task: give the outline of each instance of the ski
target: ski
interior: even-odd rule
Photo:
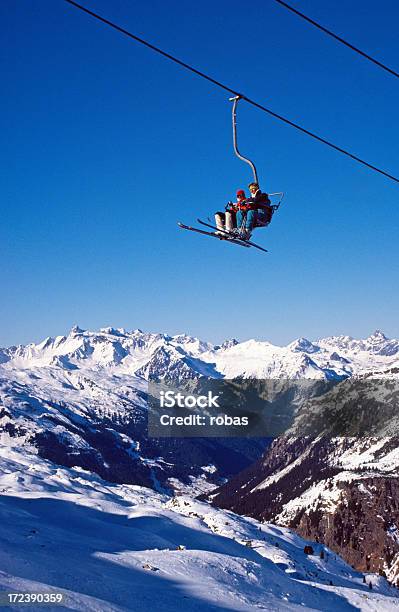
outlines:
[[[230,240],[237,240],[241,243],[254,247],[264,252],[268,252],[268,250],[253,242],[252,241],[235,238],[231,233],[226,230],[219,230],[217,227],[205,222],[198,218],[197,219],[197,220],[200,224],[205,226],[222,232],[228,237],[230,237]]]
[[[205,222],[199,218],[197,218],[197,222],[200,223],[200,224],[213,229],[222,233],[231,238],[233,238],[238,239],[232,233],[227,230],[224,230],[217,228],[217,226]],[[209,221],[210,221],[209,217],[208,220]]]
[[[223,236],[218,235],[214,232],[210,232],[202,230],[201,229],[186,225],[178,221],[178,226],[183,229],[196,232],[198,233],[216,238],[219,240],[224,240],[227,242],[239,245],[244,247],[249,248],[249,244],[239,240],[229,237],[224,238]]]

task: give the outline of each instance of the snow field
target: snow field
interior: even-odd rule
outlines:
[[[380,577],[370,576],[374,588],[371,592],[362,581],[363,577],[325,548],[325,559],[320,558],[321,545],[312,543],[315,555],[305,555],[303,549],[308,543],[288,529],[265,524],[221,510],[183,495],[172,498],[135,485],[113,485],[84,470],[60,468],[21,449],[2,446],[0,453],[0,590],[63,592],[66,597],[65,609],[74,610],[134,610],[141,612],[185,610],[189,611],[248,610],[390,610],[399,608],[397,590]]]

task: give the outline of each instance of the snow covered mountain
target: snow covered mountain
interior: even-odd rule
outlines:
[[[262,524],[183,496],[172,498],[136,485],[116,485],[80,468],[62,468],[39,458],[24,448],[15,449],[2,445],[0,452],[0,592],[63,594],[63,609],[84,611],[119,612],[134,610],[138,612],[184,610],[188,612],[244,611],[263,610],[288,612],[306,609],[327,612],[354,610],[387,612],[399,608],[398,591],[381,576],[355,571],[324,545],[307,541],[286,528]],[[45,605],[38,608],[55,610],[59,607]]]
[[[239,474],[209,496],[213,504],[249,516],[293,528],[302,536],[325,543],[358,569],[365,571],[378,571],[399,586],[399,439],[391,437],[383,438],[332,438],[320,437],[315,439],[309,438],[284,438],[276,439],[260,460]]]
[[[282,347],[264,341],[250,340],[243,342],[229,340],[220,345],[214,345],[183,334],[173,336],[159,333],[147,333],[137,330],[130,332],[123,329],[103,328],[96,332],[84,331],[75,325],[67,336],[49,337],[40,343],[0,349],[0,364],[7,370],[25,370],[29,368],[56,367],[64,371],[80,370],[109,372],[120,375],[125,374],[147,378],[153,374],[163,377],[167,374],[172,377],[176,368],[180,377],[198,375],[232,378],[238,377],[271,378],[320,377],[334,375],[341,377],[399,367],[399,340],[389,339],[380,331],[376,331],[365,340],[357,340],[347,336],[338,336],[312,341],[302,338]]]
[[[13,444],[31,445],[43,457],[65,466],[78,466],[95,472],[106,479],[120,483],[131,483],[154,487],[161,491],[189,484],[200,491],[221,482],[225,477],[237,472],[259,457],[264,447],[263,441],[203,439],[197,440],[149,439],[147,433],[147,379],[162,378],[172,382],[207,375],[222,376],[215,372],[213,365],[200,360],[197,355],[211,350],[212,346],[186,336],[171,337],[163,334],[146,334],[138,330],[128,333],[120,329],[105,328],[93,334],[74,327],[68,335],[47,339],[40,343],[2,349],[0,369],[0,433],[13,439]]]
[[[0,349],[0,444],[28,450],[61,466],[87,470],[110,482],[148,486],[162,493],[173,490],[205,493],[231,478],[230,482],[213,495],[214,503],[257,518],[277,521],[294,528],[304,535],[325,542],[359,568],[385,571],[392,581],[399,576],[399,543],[396,507],[398,468],[397,441],[391,437],[380,442],[371,438],[315,440],[293,438],[277,440],[262,457],[267,441],[260,439],[150,439],[147,434],[147,380],[160,379],[171,383],[203,376],[218,378],[251,378],[292,381],[358,381],[384,379],[387,384],[386,391],[392,394],[391,381],[397,381],[399,373],[399,340],[388,339],[380,330],[360,341],[343,335],[312,341],[301,338],[282,348],[265,341],[227,341],[218,346],[181,334],[176,336],[108,328],[93,332],[74,327],[68,335],[49,338],[38,344]],[[330,527],[352,521],[356,526],[352,538],[343,534],[343,527]],[[311,415],[318,417],[324,401],[316,398],[310,405],[317,409]],[[358,507],[357,514],[345,514],[344,508]],[[377,530],[371,516],[383,516]],[[378,545],[366,534],[378,533]]]
[[[251,340],[240,343],[232,339],[218,347],[183,334],[174,336],[159,333],[129,332],[123,329],[104,328],[96,332],[85,331],[75,326],[68,335],[45,339],[41,343],[0,349],[0,431],[14,439],[14,443],[32,444],[40,455],[67,466],[78,466],[95,471],[104,478],[117,482],[128,482],[163,488],[176,484],[176,478],[185,482],[214,483],[246,467],[261,456],[265,441],[227,440],[150,440],[147,435],[147,380],[161,379],[171,383],[204,376],[216,378],[246,378],[323,381],[337,381],[354,376],[375,375],[396,376],[399,362],[399,341],[387,339],[382,332],[376,332],[364,341],[344,336],[313,341],[302,338],[284,347],[275,346],[268,342]]]

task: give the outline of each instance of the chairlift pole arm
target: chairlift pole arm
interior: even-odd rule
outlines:
[[[236,110],[238,101],[243,97],[239,95],[228,99],[233,102],[232,114],[233,136],[233,144],[235,153],[238,158],[250,165],[253,173],[254,182],[258,183],[258,177],[256,168],[253,162],[241,155],[238,149],[237,142],[237,114]]]

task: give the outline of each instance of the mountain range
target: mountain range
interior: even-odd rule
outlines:
[[[149,380],[161,380],[172,383],[203,377],[217,378],[333,382],[333,394],[343,381],[356,384],[365,380],[384,380],[384,392],[396,395],[391,386],[399,377],[399,340],[388,338],[379,330],[364,339],[355,339],[349,336],[334,336],[317,340],[298,339],[285,346],[277,346],[265,341],[251,340],[239,342],[233,338],[217,346],[183,334],[173,335],[107,328],[92,333],[75,326],[67,335],[44,339],[41,343],[0,348],[0,433],[2,446],[24,448],[41,458],[62,466],[87,470],[110,482],[146,486],[162,494],[179,493],[201,494],[215,505],[243,514],[292,528],[305,537],[325,543],[361,571],[381,571],[394,583],[399,578],[398,443],[393,436],[319,437],[293,435],[273,441],[257,438],[189,438],[181,439],[149,438],[147,431],[147,388]],[[313,399],[311,405],[324,410],[322,398]]]

